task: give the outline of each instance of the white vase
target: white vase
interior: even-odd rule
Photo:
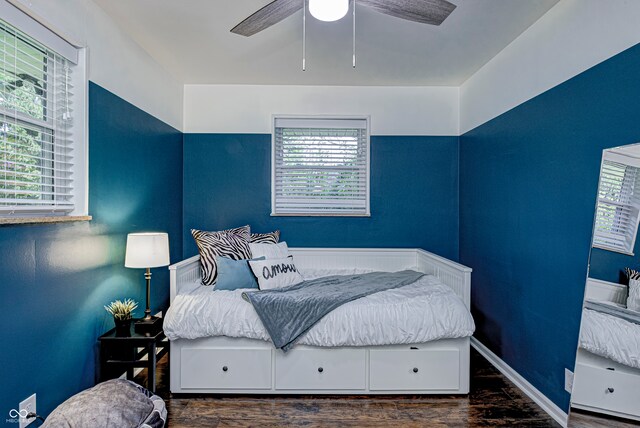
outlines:
[[[627,307],[628,309],[640,312],[640,280],[631,279],[629,282],[629,294],[627,300]]]

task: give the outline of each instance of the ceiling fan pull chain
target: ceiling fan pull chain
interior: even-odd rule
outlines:
[[[352,62],[353,68],[356,68],[356,0],[353,0],[353,49],[353,53]]]
[[[307,0],[302,0],[303,4],[303,40],[302,57],[303,55],[302,62],[302,72],[306,71],[306,4]]]

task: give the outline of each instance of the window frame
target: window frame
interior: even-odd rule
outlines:
[[[356,218],[361,217],[371,217],[371,212],[370,200],[371,188],[371,135],[370,131],[371,125],[371,119],[369,115],[298,115],[274,114],[271,118],[271,217],[352,217]],[[321,120],[356,120],[365,122],[366,142],[366,184],[365,213],[338,213],[314,212],[296,213],[276,212],[276,122],[283,119],[288,119],[304,121]]]
[[[628,168],[635,168],[635,184],[640,180],[640,165],[637,159],[632,158],[622,154],[611,151],[605,151],[601,163],[595,207],[592,246],[594,248],[618,253],[633,256],[640,223],[640,203],[631,201],[628,203],[624,203],[616,201],[608,201],[600,196],[605,163],[618,164],[623,165]],[[618,223],[617,219],[621,214],[622,207],[628,206],[639,212],[633,222],[627,222],[627,224],[634,229],[626,232],[632,232],[628,235],[633,237],[630,242],[631,248],[620,248],[604,243],[597,242],[599,233],[598,224],[598,218],[601,204],[617,205],[621,206],[615,211],[613,223],[614,225]],[[632,179],[627,177],[627,172],[625,168],[625,174],[623,178],[623,183],[620,190],[624,190],[624,182]],[[605,231],[600,232],[605,234]]]
[[[57,209],[52,205],[46,206],[29,205],[12,207],[6,206],[0,207],[0,222],[5,223],[11,223],[11,219],[15,219],[17,223],[24,223],[27,218],[40,218],[59,217],[63,218],[78,217],[88,217],[88,91],[87,67],[88,57],[86,48],[64,36],[58,31],[41,22],[37,16],[32,14],[28,9],[5,2],[0,2],[0,11],[3,21],[67,60],[73,69],[70,75],[70,85],[74,88],[70,101],[73,106],[73,122],[69,129],[71,136],[71,146],[73,153],[73,165],[71,169],[72,184],[71,197],[74,209]],[[16,121],[23,121],[49,129],[56,126],[45,120],[41,121],[31,118],[25,119],[19,111],[15,116]],[[4,111],[6,117],[12,119],[15,114]],[[51,75],[46,76],[50,79]]]

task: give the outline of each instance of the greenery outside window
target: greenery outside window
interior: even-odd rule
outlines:
[[[77,165],[84,163],[85,152],[83,114],[77,120],[76,107],[82,112],[85,102],[78,102],[74,90],[75,83],[73,74],[77,67],[76,63],[61,55],[6,21],[0,19],[0,216],[6,217],[17,216],[86,214],[86,198],[82,193],[86,190],[84,174],[78,173]],[[26,16],[23,20],[33,26],[33,22]],[[82,87],[78,94],[85,93]]]

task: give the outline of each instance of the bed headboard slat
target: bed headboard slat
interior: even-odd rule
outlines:
[[[442,282],[454,290],[470,309],[470,297],[471,275],[472,269],[447,259],[420,249],[370,249],[362,248],[358,249],[342,248],[290,248],[290,252],[294,255],[296,265],[301,269],[343,269],[350,268],[373,269],[385,271],[394,271],[406,269],[415,269],[421,272],[437,276]],[[170,297],[172,302],[182,285],[193,284],[201,275],[200,271],[199,256],[195,256],[170,266]]]

